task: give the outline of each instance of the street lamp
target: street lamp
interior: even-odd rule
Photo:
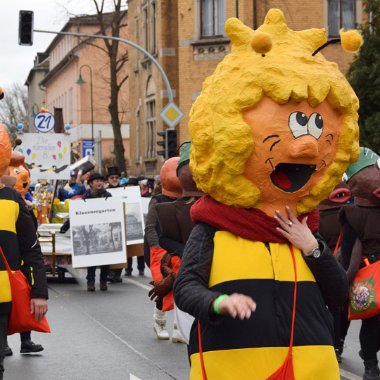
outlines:
[[[93,88],[92,73],[92,69],[89,65],[85,64],[80,66],[79,71],[79,77],[77,81],[76,82],[77,85],[81,86],[87,83],[83,80],[82,75],[82,68],[86,67],[89,71],[90,75],[90,97],[91,117],[91,147],[92,155],[94,152],[94,128],[93,107]]]

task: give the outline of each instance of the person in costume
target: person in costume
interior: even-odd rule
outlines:
[[[20,152],[12,151],[10,163],[6,174],[14,179],[14,183],[12,186],[21,196],[25,202],[28,208],[36,230],[38,226],[37,220],[32,210],[33,205],[30,200],[26,196],[28,193],[30,185],[30,173],[25,161],[25,157]],[[20,332],[21,346],[20,353],[25,354],[36,353],[44,350],[43,345],[34,343],[31,339],[31,331]],[[13,355],[12,350],[7,343],[5,350],[5,355],[9,356]]]
[[[17,270],[21,268],[28,280],[31,286],[31,298],[30,302],[31,310],[37,320],[41,320],[47,311],[47,305],[48,293],[45,269],[40,246],[37,239],[36,229],[25,202],[14,189],[4,186],[0,178],[0,201],[1,207],[0,245],[12,270]],[[9,314],[11,309],[12,299],[8,274],[2,259],[0,259],[0,375],[0,379],[3,380],[4,365],[3,367],[4,352],[7,343],[7,330]],[[9,137],[3,125],[0,125],[0,177],[5,173],[10,162],[11,156],[11,145]]]
[[[347,166],[358,158],[358,98],[335,64],[328,62],[318,50],[327,42],[324,29],[314,29],[297,32],[287,27],[283,13],[277,9],[270,9],[261,28],[254,31],[234,18],[226,21],[226,31],[232,43],[232,50],[204,83],[202,92],[192,107],[189,124],[191,146],[190,167],[198,188],[206,193],[191,209],[191,217],[196,224],[186,245],[179,273],[174,285],[175,302],[178,307],[196,318],[190,334],[189,351],[191,364],[190,379],[310,379],[339,380],[339,369],[333,345],[333,321],[327,306],[338,306],[345,301],[348,289],[346,274],[318,233],[318,211],[314,209],[333,189],[340,180]],[[359,49],[361,36],[354,32],[341,35],[342,45],[350,50]]]
[[[343,228],[342,246],[342,263],[347,272],[348,278],[350,282],[354,279],[355,275],[362,264],[363,259],[367,259],[372,264],[380,259],[380,157],[369,149],[360,147],[360,157],[358,161],[350,166],[346,172],[348,185],[354,197],[354,207],[344,207],[338,215]],[[361,350],[359,354],[363,360],[365,369],[363,380],[380,380],[380,371],[378,366],[377,353],[380,349],[380,314],[371,318],[363,319],[359,335]],[[357,307],[351,303],[349,308]]]
[[[187,241],[194,225],[190,217],[190,209],[194,202],[205,194],[197,189],[189,167],[190,142],[184,142],[180,148],[180,157],[176,171],[182,187],[182,197],[172,202],[160,203],[156,205],[156,211],[161,232],[159,239],[160,247],[168,252],[161,258],[160,267],[162,278],[161,280],[152,281],[153,288],[148,292],[152,300],[163,302],[163,311],[171,310],[176,307],[173,302],[173,285],[181,262],[181,258]],[[177,318],[178,310],[175,308],[173,330],[171,339],[173,343],[186,342],[186,338],[179,328],[179,324]],[[157,271],[158,267],[153,270]]]
[[[144,246],[144,254],[145,262],[151,270],[153,281],[162,281],[162,275],[160,269],[161,257],[168,252],[159,245],[159,237],[161,233],[156,210],[156,205],[161,203],[172,202],[181,197],[182,193],[182,189],[181,184],[176,174],[176,170],[179,161],[179,157],[173,157],[165,161],[160,171],[160,177],[162,188],[162,192],[152,197],[149,203],[148,211],[145,225]],[[158,299],[155,305],[153,316],[153,330],[158,340],[169,340],[169,334],[166,328],[166,313],[162,310],[163,306],[162,299]]]
[[[319,232],[325,240],[327,245],[333,253],[337,260],[341,260],[340,250],[340,246],[342,235],[342,230],[339,221],[339,212],[342,207],[352,202],[352,196],[347,184],[345,181],[341,181],[334,189],[327,199],[321,202],[321,203],[318,207],[320,214],[320,221]],[[350,323],[348,320],[348,302],[345,302],[343,306],[330,309],[334,319],[334,345],[337,359],[339,363],[342,361],[342,356],[345,338],[347,334]]]

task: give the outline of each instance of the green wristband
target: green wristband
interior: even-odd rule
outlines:
[[[225,299],[229,297],[229,295],[223,294],[222,294],[215,299],[213,303],[213,309],[215,314],[219,315],[219,306],[220,302],[221,302]]]

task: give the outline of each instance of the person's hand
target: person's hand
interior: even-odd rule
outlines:
[[[36,320],[39,321],[42,319],[47,312],[48,308],[47,300],[46,299],[38,298],[32,298],[30,301],[30,306],[31,314],[34,314]]]
[[[305,255],[309,255],[314,248],[318,248],[318,242],[309,228],[307,224],[307,217],[304,218],[301,223],[296,217],[288,206],[286,206],[288,217],[285,217],[280,211],[276,210],[275,218],[278,222],[280,226],[276,228],[288,241],[296,247],[300,249]]]
[[[162,256],[160,266],[161,272],[164,278],[165,277],[166,277],[172,273],[173,271],[171,267],[171,255],[168,253],[167,253]]]
[[[151,281],[150,284],[154,287],[149,291],[148,295],[152,301],[153,301],[157,302],[159,298],[160,299],[164,299],[162,298],[169,293],[173,288],[173,286],[175,278],[175,274],[173,271],[170,275],[164,278],[160,281]]]
[[[241,320],[250,318],[252,313],[256,310],[256,304],[252,298],[248,296],[242,294],[234,293],[220,302],[218,306],[218,314],[223,315],[229,315],[233,318],[239,317]]]

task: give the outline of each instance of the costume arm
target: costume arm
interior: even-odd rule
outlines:
[[[318,241],[321,252],[321,256],[317,259],[310,257],[304,257],[305,261],[312,272],[319,287],[326,304],[330,307],[336,307],[341,305],[346,301],[348,294],[348,279],[345,271],[332,254],[326,243],[319,234],[315,234]]]
[[[179,273],[174,284],[174,295],[176,305],[182,310],[201,320],[209,320],[214,317],[210,312],[212,303],[221,293],[210,290],[208,286],[214,248],[213,237],[216,230],[210,226],[203,224],[196,224],[192,231],[185,248]]]
[[[169,253],[176,256],[182,257],[184,250],[185,246],[186,245],[177,241],[164,236],[160,236],[159,241],[159,246],[163,248]]]
[[[35,227],[33,221],[25,204],[21,197],[18,198],[19,208],[19,215],[16,224],[16,231],[20,248],[21,258],[24,263],[22,270],[32,287],[31,294],[31,298],[43,298],[48,299],[48,292],[45,268],[42,254]]]
[[[147,214],[145,228],[145,235],[147,239],[148,243],[150,247],[159,247],[159,233],[157,232],[157,228],[159,228],[158,219],[156,209],[157,200],[154,198],[152,198],[149,204],[148,212]]]

